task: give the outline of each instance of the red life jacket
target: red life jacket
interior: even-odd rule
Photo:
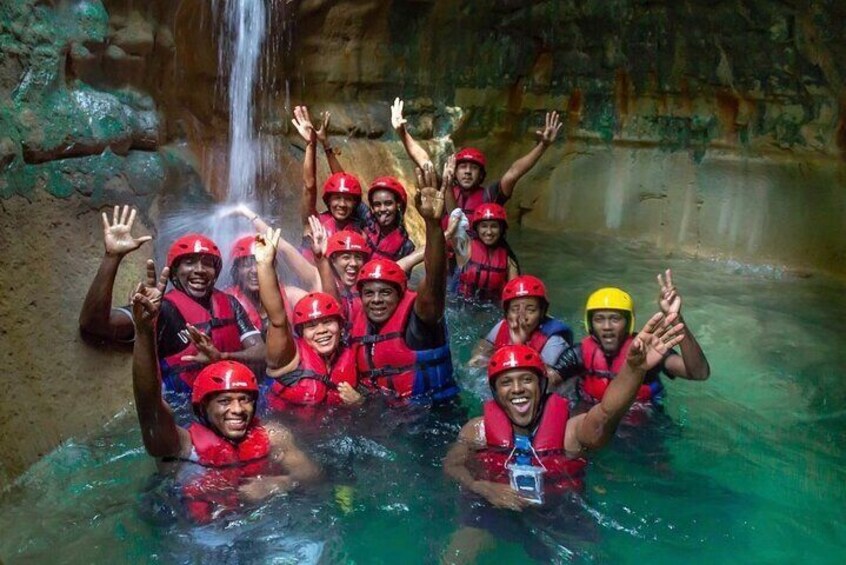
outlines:
[[[544,487],[545,493],[559,493],[570,490],[582,489],[584,469],[587,463],[584,458],[569,459],[564,453],[564,441],[569,412],[568,401],[555,394],[550,394],[545,398],[539,423],[531,438],[531,443],[536,453],[526,454],[531,456],[533,466],[545,466]],[[509,483],[506,463],[512,455],[515,444],[513,426],[506,413],[493,399],[484,403],[483,412],[487,449],[480,451],[478,455],[483,475],[482,479],[502,483]]]
[[[476,208],[487,202],[485,188],[481,186],[472,189],[469,193],[465,193],[457,183],[452,188],[453,193],[457,206],[462,209],[468,218],[472,218]]]
[[[476,238],[472,238],[470,244],[470,258],[459,273],[458,293],[466,297],[477,297],[490,300],[498,300],[503,288],[508,280],[508,252],[504,246],[489,247]]]
[[[236,352],[242,349],[240,335],[231,304],[229,295],[214,289],[211,296],[211,312],[179,289],[173,289],[164,295],[163,299],[171,303],[180,313],[186,324],[194,325],[200,331],[210,336],[215,347],[221,352]],[[202,364],[180,360],[183,356],[196,355],[198,351],[195,345],[186,337],[186,347],[180,351],[160,360],[161,377],[166,389],[170,388],[179,392],[189,392],[197,373],[203,368]]]
[[[336,285],[340,299],[345,321],[345,329],[348,333],[351,330],[353,322],[362,308],[362,304],[359,292],[356,287],[348,288],[336,278]]]
[[[543,348],[552,335],[558,335],[562,337],[566,343],[571,344],[573,339],[572,335],[572,331],[569,326],[560,321],[549,316],[546,316],[535,330],[531,334],[528,341],[524,344],[532,348],[539,353],[542,353]],[[507,345],[513,345],[507,320],[502,320],[494,342],[494,351],[499,349]]]
[[[372,253],[371,259],[381,258],[385,258],[393,261],[397,261],[408,254],[402,250],[409,238],[397,227],[393,228],[387,235],[384,235],[377,225],[376,229],[367,229],[366,232],[367,241]]]
[[[189,515],[198,523],[208,523],[221,513],[238,508],[238,489],[243,479],[263,474],[266,470],[270,446],[269,436],[258,420],[254,420],[243,440],[236,444],[227,440],[208,427],[198,423],[193,423],[188,430],[197,459],[192,462],[208,468],[181,487]]]
[[[237,299],[244,309],[253,325],[262,332],[265,337],[267,329],[267,318],[262,316],[259,308],[260,304],[254,302],[247,294],[243,292],[239,286],[234,285],[222,291],[231,295]],[[282,294],[285,309],[290,327],[293,319],[293,309],[287,297],[284,285],[280,283],[279,288]]]
[[[457,394],[458,388],[453,378],[453,369],[448,338],[443,346],[427,350],[413,350],[405,343],[405,334],[417,294],[412,291],[406,291],[390,319],[385,322],[376,334],[369,333],[367,316],[362,308],[354,321],[350,339],[354,352],[360,380],[364,385],[387,393],[395,399],[403,400],[426,396],[435,401],[445,400]]]
[[[277,378],[270,378],[272,383],[266,397],[270,410],[283,410],[290,405],[314,405],[324,403],[335,405],[343,404],[336,387],[342,382],[346,382],[355,387],[358,383],[353,353],[350,348],[344,348],[338,355],[331,371],[327,367],[324,359],[307,344],[303,339],[295,338],[300,358],[299,367],[294,371]]]
[[[582,357],[585,373],[582,383],[582,391],[589,401],[600,402],[611,380],[623,369],[627,354],[633,338],[630,334],[623,343],[609,365],[608,360],[600,344],[594,336],[586,336],[581,343]],[[650,401],[653,397],[653,388],[648,384],[642,384],[638,389],[636,401]],[[660,386],[660,380],[657,381]]]

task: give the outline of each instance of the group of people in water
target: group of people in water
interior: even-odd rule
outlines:
[[[555,496],[580,489],[588,453],[606,444],[634,405],[660,404],[664,391],[659,373],[692,380],[707,380],[710,370],[705,355],[681,315],[682,300],[669,270],[658,275],[658,311],[636,332],[633,299],[621,288],[603,287],[588,297],[583,317],[587,336],[577,343],[568,324],[549,316],[550,298],[542,279],[522,273],[515,254],[506,241],[508,222],[504,206],[518,183],[556,139],[561,126],[557,113],[548,112],[537,144],[509,168],[500,180],[484,187],[488,161],[480,150],[465,146],[449,158],[440,174],[406,127],[399,98],[392,105],[392,124],[415,166],[416,184],[413,201],[399,179],[386,175],[372,181],[365,195],[359,178],[343,169],[327,137],[328,114],[316,128],[305,107],[295,107],[293,124],[305,143],[301,212],[304,240],[293,245],[251,209],[240,205],[235,212],[251,223],[254,231],[236,240],[229,255],[231,287],[218,291],[225,256],[207,235],[186,233],[171,244],[162,273],[148,260],[146,280],[138,284],[127,307],[112,308],[112,289],[121,260],[151,238],[132,236],[136,210],[116,206],[111,219],[103,213],[105,254],[84,303],[79,321],[83,334],[106,340],[132,343],[135,404],[146,451],[162,461],[198,465],[202,470],[183,486],[189,517],[204,524],[246,503],[305,486],[320,476],[319,466],[298,445],[292,431],[269,417],[259,422],[258,413],[295,413],[307,407],[334,405],[338,411],[379,396],[389,411],[411,405],[441,406],[460,402],[445,314],[448,293],[502,304],[502,318],[477,344],[468,365],[486,368],[492,399],[484,403],[482,416],[466,422],[444,460],[444,471],[466,491],[502,513],[555,502]],[[403,220],[413,204],[425,225],[425,245],[416,250]],[[325,212],[317,209],[316,153],[320,143],[332,172],[321,189]],[[184,426],[173,413],[180,402],[190,402],[193,420]],[[409,286],[409,272],[422,261],[424,275],[414,291]]]

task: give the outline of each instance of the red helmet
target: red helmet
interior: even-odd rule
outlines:
[[[168,251],[166,260],[167,266],[173,269],[175,262],[182,257],[193,254],[206,254],[211,255],[216,258],[218,266],[217,269],[219,272],[222,261],[222,256],[218,247],[212,240],[205,236],[198,234],[188,234],[177,239],[171,246]]]
[[[458,151],[455,156],[455,161],[456,165],[462,162],[467,161],[475,163],[483,169],[486,169],[486,159],[484,154],[478,149],[471,147],[465,147]]]
[[[195,411],[199,413],[199,409],[207,396],[211,394],[227,391],[243,391],[258,394],[259,390],[254,373],[244,364],[229,360],[211,363],[199,372],[193,384],[191,401]]]
[[[330,196],[336,194],[349,195],[360,201],[362,194],[362,189],[359,180],[353,175],[343,172],[333,174],[329,177],[324,185],[323,192],[323,201],[328,206]]]
[[[404,187],[395,177],[385,176],[374,179],[369,188],[368,195],[368,200],[372,206],[372,196],[376,190],[387,190],[393,193],[398,199],[401,204],[403,209],[405,209],[407,205],[407,193]]]
[[[515,369],[525,369],[533,371],[540,377],[546,378],[546,366],[539,353],[530,347],[525,345],[507,345],[497,350],[491,357],[488,364],[488,380],[491,387],[495,385],[496,378],[503,373]]]
[[[359,273],[357,281],[357,286],[360,292],[362,286],[365,282],[378,281],[392,283],[400,287],[401,292],[405,292],[407,285],[407,278],[405,272],[396,262],[386,259],[378,258],[380,259],[374,259],[363,265]]]
[[[364,236],[356,232],[348,230],[342,230],[331,235],[327,242],[326,257],[331,258],[335,253],[356,252],[363,254],[365,258],[370,256],[370,249]]]
[[[339,304],[335,298],[328,294],[321,292],[314,292],[308,294],[298,301],[294,308],[293,317],[293,323],[295,327],[308,322],[330,317],[336,317],[340,319],[343,324],[344,317]]]
[[[473,215],[471,225],[475,230],[475,227],[479,222],[487,220],[497,220],[503,223],[506,228],[508,225],[506,212],[503,206],[493,203],[485,203],[476,208]]]
[[[541,298],[544,302],[548,303],[548,300],[544,283],[539,278],[529,275],[521,275],[509,281],[504,287],[502,293],[502,304],[505,309],[509,301],[516,298],[533,297]]]
[[[246,257],[253,257],[256,240],[255,235],[248,235],[238,239],[233,246],[230,254],[230,258],[233,262]]]

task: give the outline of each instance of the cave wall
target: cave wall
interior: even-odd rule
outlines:
[[[691,0],[676,3],[642,0],[494,1],[455,0],[266,0],[270,22],[255,109],[264,146],[260,185],[266,211],[289,220],[295,216],[303,146],[289,126],[292,105],[303,103],[332,114],[331,135],[345,165],[366,180],[392,173],[411,185],[412,170],[390,126],[389,101],[402,96],[411,130],[438,160],[463,143],[477,145],[489,155],[489,178],[499,177],[512,161],[529,150],[547,109],[558,109],[565,124],[561,138],[522,182],[508,208],[514,221],[543,229],[583,231],[651,241],[665,250],[844,273],[846,246],[843,186],[846,128],[843,80],[846,43],[841,39],[846,7],[837,1]],[[129,400],[129,366],[126,351],[106,350],[82,342],[75,328],[78,311],[101,254],[99,211],[115,203],[132,203],[140,209],[140,231],[158,235],[161,216],[186,204],[220,199],[226,193],[228,120],[226,69],[221,67],[222,3],[205,0],[24,0],[0,3],[0,254],[5,259],[0,281],[8,291],[0,300],[0,355],[6,362],[10,385],[0,393],[14,408],[0,415],[0,486],[61,440],[97,428]],[[122,267],[114,301],[123,302],[151,245]],[[411,214],[412,232],[420,233],[420,219]]]

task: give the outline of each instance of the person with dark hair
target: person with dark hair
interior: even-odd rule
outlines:
[[[414,252],[415,246],[404,225],[404,218],[407,207],[407,194],[403,185],[394,177],[386,176],[375,179],[370,185],[367,195],[369,206],[369,212],[365,217],[365,233],[373,258],[384,258],[394,261],[398,261]]]
[[[491,203],[479,205],[472,218],[471,225],[472,236],[470,240],[470,245],[462,251],[461,246],[457,247],[455,256],[458,268],[457,279],[457,293],[463,297],[489,301],[499,300],[502,290],[506,283],[519,275],[519,265],[516,256],[505,238],[508,225],[506,211],[501,205]]]

